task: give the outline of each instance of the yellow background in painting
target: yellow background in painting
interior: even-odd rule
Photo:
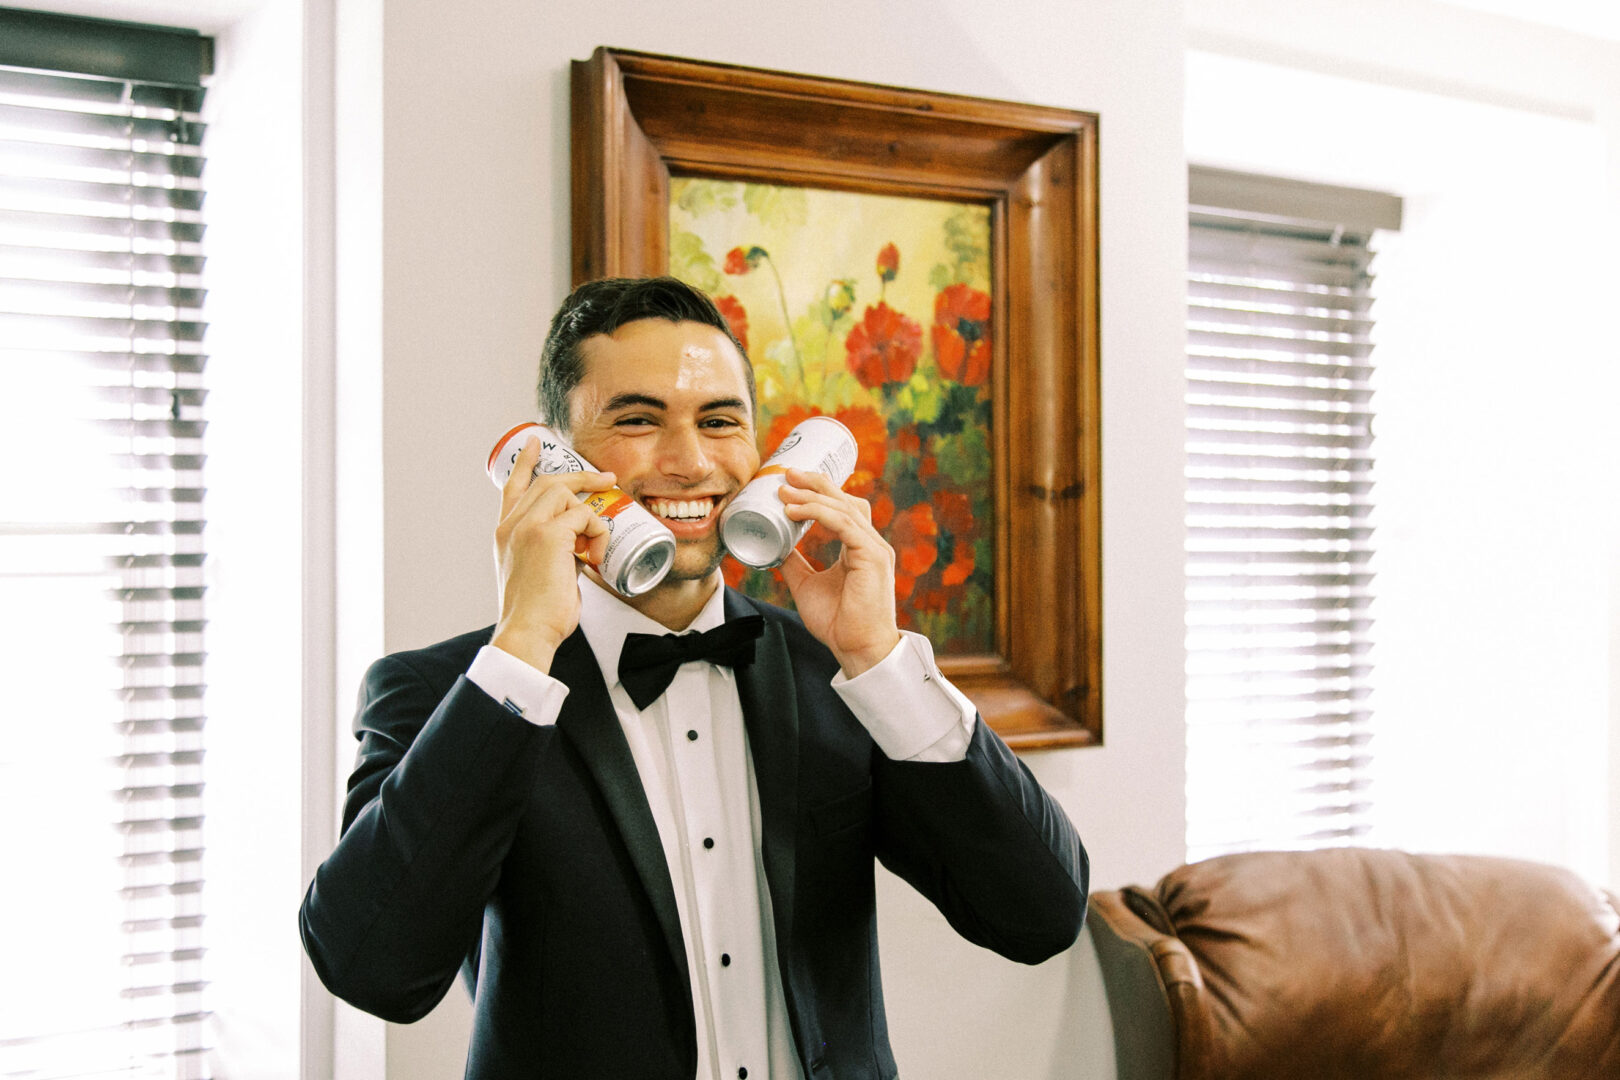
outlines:
[[[964,210],[977,216],[983,236],[988,237],[989,207],[928,199],[801,188],[803,215],[749,212],[740,195],[740,183],[674,177],[671,182],[670,226],[698,235],[722,276],[716,295],[734,294],[748,312],[751,352],[757,365],[776,356],[771,346],[789,336],[775,279],[764,264],[745,275],[724,275],[725,254],[737,246],[765,248],[779,274],[789,316],[796,320],[825,295],[830,283],[840,278],[854,282],[856,301],[850,317],[859,321],[866,307],[883,300],[924,327],[924,355],[932,355],[928,339],[938,287],[930,282],[931,270],[940,263],[955,270],[957,255],[946,246],[946,220]],[[699,216],[687,212],[680,204],[690,185],[703,185],[738,195],[729,209],[708,205]],[[875,268],[878,251],[891,241],[900,250],[897,278],[883,288]],[[969,279],[977,288],[989,289],[988,252]]]

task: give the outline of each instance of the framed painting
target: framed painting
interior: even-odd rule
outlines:
[[[1088,113],[899,89],[599,48],[572,71],[572,270],[576,283],[604,276],[672,273],[714,295],[756,366],[762,453],[804,416],[821,413],[841,419],[856,435],[861,451],[847,489],[866,497],[897,558],[897,604],[902,624],[931,638],[944,673],[974,700],[985,720],[1016,750],[1102,742],[1097,274],[1097,117]],[[751,595],[791,603],[776,575],[728,566],[728,580]],[[800,548],[818,562],[836,558],[836,546],[813,529]]]

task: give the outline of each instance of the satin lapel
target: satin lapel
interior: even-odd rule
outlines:
[[[665,855],[633,758],[602,677],[600,667],[582,632],[576,630],[557,651],[551,674],[570,687],[556,724],[578,750],[605,800],[654,909],[684,987],[690,993],[690,980],[674,892]]]
[[[762,855],[772,901],[780,948],[787,945],[792,924],[795,875],[795,839],[798,817],[798,759],[799,723],[794,675],[781,624],[768,618],[752,663],[737,670],[737,684],[755,772],[761,808]],[[726,601],[728,619],[755,612],[747,602],[728,590]]]

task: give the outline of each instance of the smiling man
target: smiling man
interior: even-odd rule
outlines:
[[[798,614],[758,603],[723,587],[718,517],[758,468],[752,372],[744,351],[708,297],[670,278],[593,281],[573,292],[554,319],[541,361],[540,414],[602,472],[531,476],[539,444],[526,445],[503,491],[494,541],[501,606],[496,626],[377,662],[368,672],[355,725],[360,744],[338,845],[316,874],[299,915],[305,947],[325,985],[358,1007],[399,1023],[425,1016],[463,970],[476,1005],[467,1076],[813,1080],[894,1077],[878,974],[873,862],[911,882],[965,938],[1026,964],[1045,960],[1076,940],[1087,904],[1087,856],[1065,815],[939,672],[928,641],[896,627],[893,551],[872,526],[869,506],[816,474],[790,472],[782,494],[790,518],[814,521],[842,541],[839,562],[819,571],[796,552],[782,568]],[[604,549],[607,530],[578,497],[616,484],[662,520],[678,539],[673,569],[657,587],[635,598],[620,597],[574,555]]]

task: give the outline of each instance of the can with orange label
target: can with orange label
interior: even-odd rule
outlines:
[[[776,566],[784,561],[811,525],[809,521],[793,521],[786,516],[784,504],[778,494],[788,468],[825,474],[840,488],[851,477],[857,457],[857,443],[847,427],[832,417],[818,415],[809,417],[793,429],[721,515],[720,528],[722,540],[730,554],[744,564],[761,570]]]
[[[671,568],[677,545],[672,532],[649,511],[617,487],[600,492],[585,492],[579,496],[605,523],[610,533],[605,555],[597,570],[608,585],[623,595],[634,596],[654,588]],[[486,470],[497,487],[504,487],[529,436],[540,437],[541,453],[532,475],[598,471],[572,450],[561,436],[545,426],[531,422],[517,426],[503,435],[489,455]]]

